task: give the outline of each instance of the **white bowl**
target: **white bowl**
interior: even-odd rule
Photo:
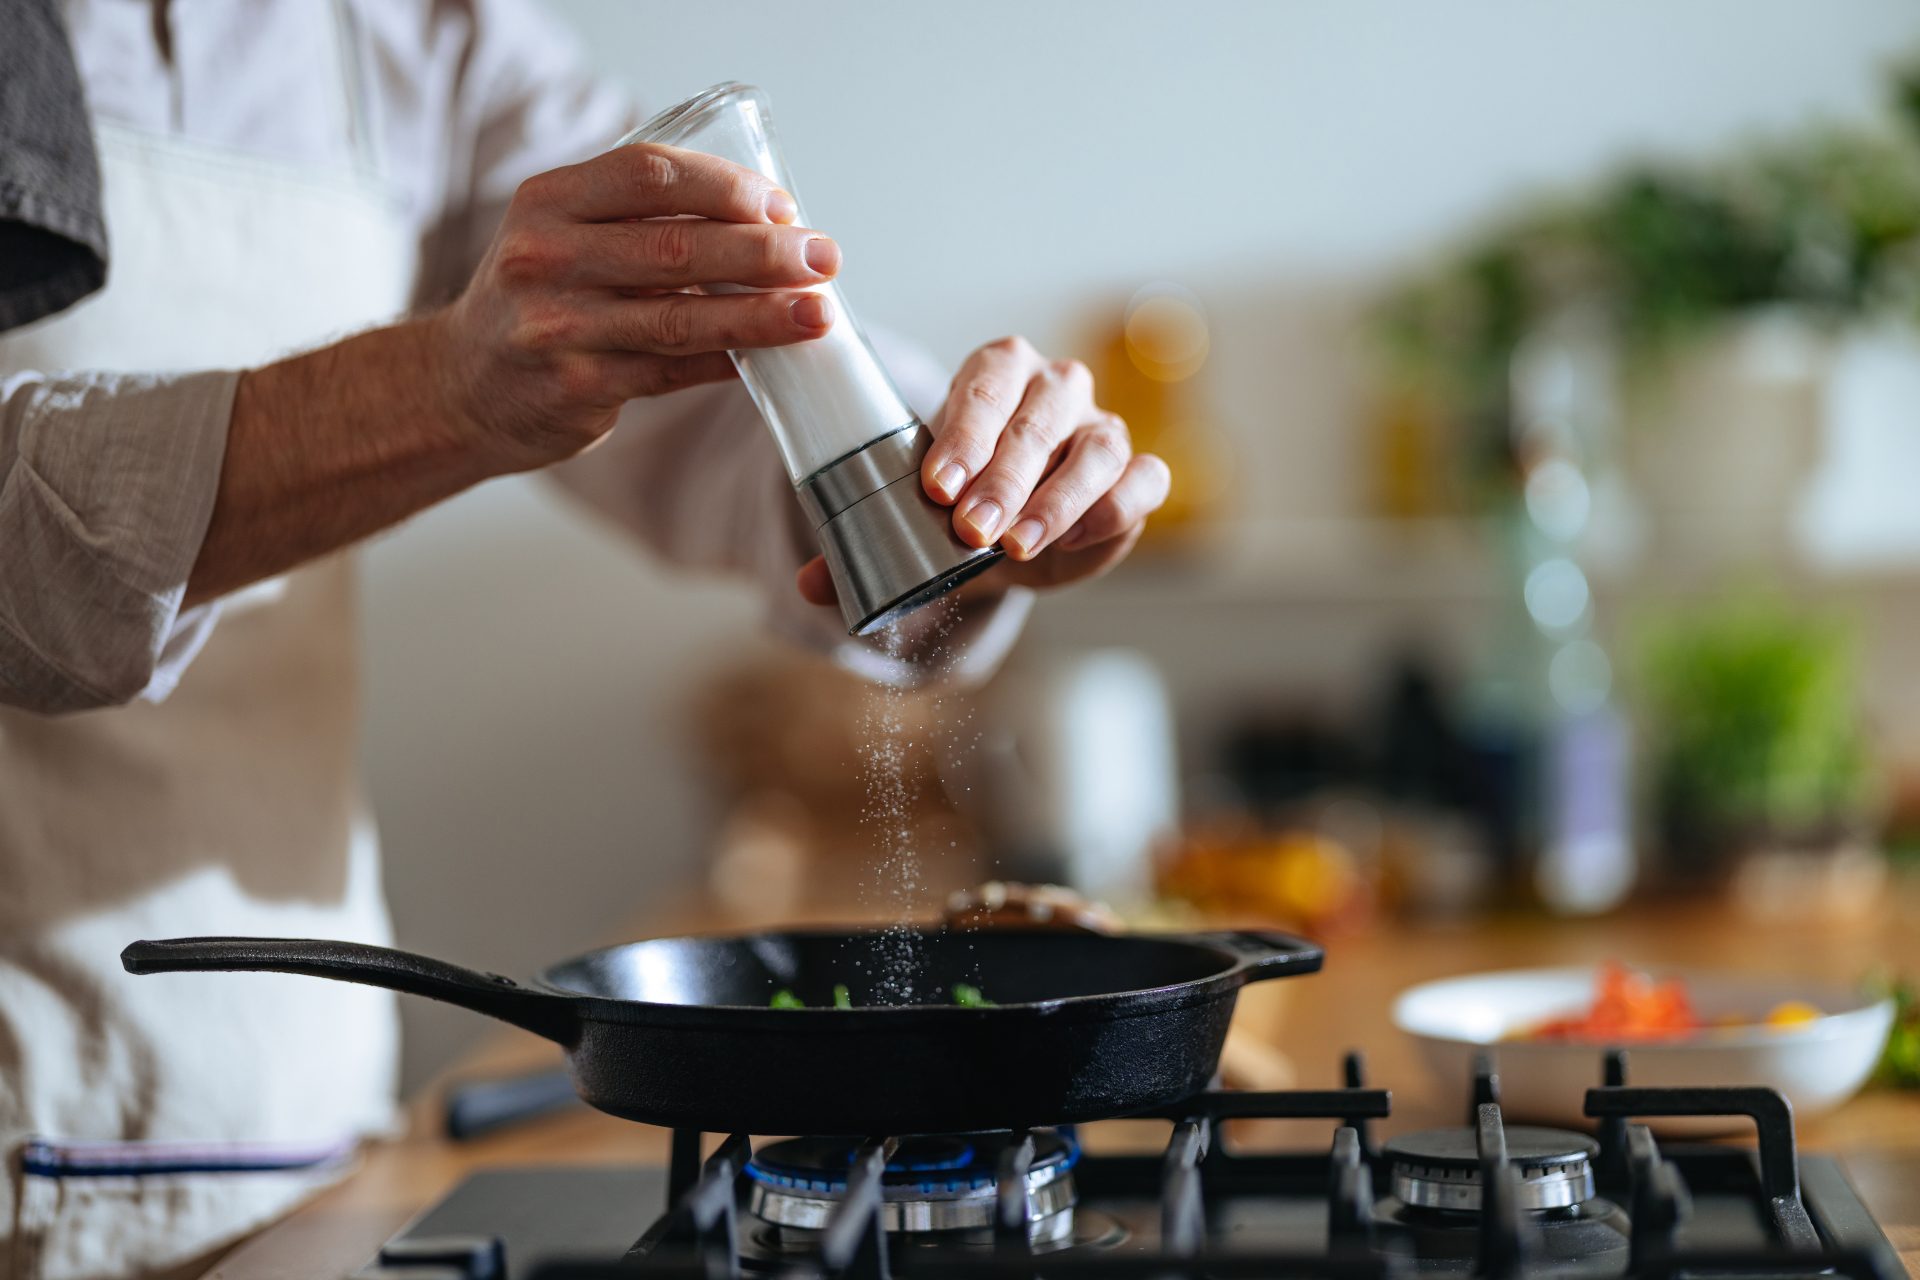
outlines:
[[[1782,1001],[1804,1001],[1823,1011],[1824,1016],[1792,1027],[1749,1026],[1709,1030],[1681,1040],[1628,1046],[1628,1084],[1649,1086],[1762,1085],[1784,1093],[1801,1119],[1829,1110],[1854,1094],[1868,1078],[1885,1043],[1895,1015],[1892,1000],[1869,1001],[1841,984],[1701,973],[1676,973],[1684,980],[1695,1008],[1706,1022],[1727,1015],[1759,1019]],[[1583,1114],[1585,1089],[1600,1084],[1604,1045],[1507,1039],[1550,1017],[1574,1014],[1590,1005],[1597,975],[1594,968],[1558,968],[1493,972],[1425,983],[1402,992],[1391,1009],[1394,1024],[1414,1040],[1442,1098],[1458,1098],[1464,1117],[1476,1053],[1490,1051],[1499,1075],[1502,1110],[1509,1119],[1585,1128],[1592,1124]],[[1745,1120],[1646,1120],[1662,1134],[1694,1136],[1752,1130]]]

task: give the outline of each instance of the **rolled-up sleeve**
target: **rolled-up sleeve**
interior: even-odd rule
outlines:
[[[188,577],[201,548],[215,500],[238,374],[220,371],[171,376],[91,373],[15,374],[0,382],[0,703],[42,713],[68,712],[165,697],[208,634],[216,607],[181,608]]]

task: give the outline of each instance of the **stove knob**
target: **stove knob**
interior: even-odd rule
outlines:
[[[394,1273],[392,1280],[443,1280],[443,1275],[461,1280],[508,1280],[504,1241],[498,1237],[447,1235],[392,1240],[382,1247],[375,1270]],[[386,1276],[368,1280],[390,1280]]]

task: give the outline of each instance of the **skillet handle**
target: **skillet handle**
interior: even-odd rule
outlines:
[[[1248,982],[1315,972],[1322,967],[1325,952],[1319,944],[1290,934],[1265,930],[1237,930],[1205,933],[1193,936],[1193,942],[1233,952],[1239,957],[1239,967]]]
[[[496,1018],[569,1047],[577,1040],[580,1024],[578,1002],[571,997],[530,990],[505,977],[473,971],[438,960],[398,950],[342,941],[233,937],[200,937],[135,941],[122,951],[122,964],[130,974],[199,971],[263,971],[293,973],[353,982],[440,1000]]]

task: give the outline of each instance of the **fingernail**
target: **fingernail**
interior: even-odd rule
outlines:
[[[944,500],[951,501],[957,497],[964,486],[967,476],[965,467],[954,461],[949,461],[937,469],[934,479],[934,485],[937,495]]]
[[[797,204],[790,195],[783,190],[775,189],[767,197],[765,204],[766,214],[770,221],[783,224],[790,224],[797,220],[798,214]]]
[[[963,513],[961,519],[974,529],[978,537],[987,542],[991,542],[997,532],[1002,513],[1000,505],[991,499],[982,499],[971,506]]]
[[[1080,522],[1071,527],[1054,545],[1059,550],[1066,551],[1075,549],[1085,541],[1086,535],[1086,528],[1084,522]]]
[[[805,293],[793,302],[790,309],[791,318],[800,326],[809,329],[825,329],[831,323],[831,310],[826,300],[817,294]]]
[[[1031,555],[1041,539],[1044,535],[1045,527],[1042,521],[1030,517],[1018,521],[1008,533],[1005,539],[1018,556],[1023,558]]]
[[[808,240],[804,252],[806,264],[815,273],[822,276],[831,276],[835,274],[840,264],[841,256],[836,243],[830,239],[822,237],[816,237]]]

